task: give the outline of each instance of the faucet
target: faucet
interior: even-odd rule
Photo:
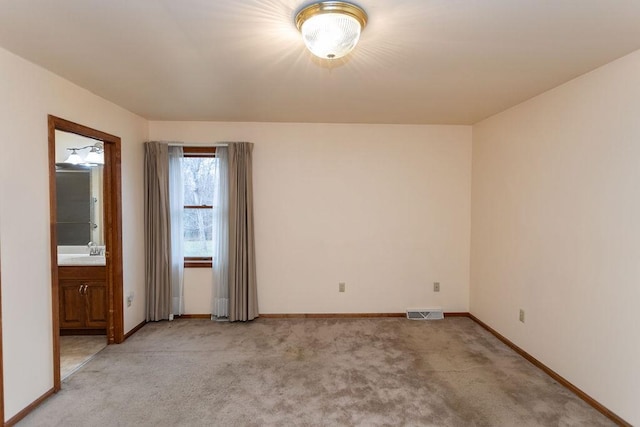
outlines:
[[[89,242],[87,246],[88,246],[89,250],[89,255],[92,256],[96,256],[103,255],[104,248],[101,247],[92,242]]]

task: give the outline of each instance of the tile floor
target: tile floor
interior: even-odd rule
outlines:
[[[61,380],[65,379],[77,370],[99,352],[107,346],[106,335],[87,335],[85,336],[60,336],[60,354]]]

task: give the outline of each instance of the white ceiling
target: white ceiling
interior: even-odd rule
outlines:
[[[361,0],[356,2],[369,13],[369,22],[356,49],[342,63],[317,61],[307,52],[293,22],[296,11],[310,1],[295,0],[0,0],[0,45],[149,120],[192,120],[306,122],[471,124],[640,48],[640,0]]]

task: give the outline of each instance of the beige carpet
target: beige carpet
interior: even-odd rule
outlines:
[[[374,426],[392,425],[455,426],[598,426],[613,425],[610,421],[467,318],[450,318],[440,321],[413,321],[397,318],[381,319],[306,319],[260,320],[245,324],[231,324],[200,320],[180,320],[148,324],[122,345],[109,346],[63,383],[63,390],[47,401],[18,425],[25,426],[284,426],[351,425]]]
[[[85,363],[107,346],[107,340],[106,335],[89,335],[85,336],[60,336],[60,363],[61,377],[63,380],[80,368]]]

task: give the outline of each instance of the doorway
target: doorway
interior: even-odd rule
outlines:
[[[123,303],[121,203],[121,141],[119,137],[112,135],[50,115],[48,119],[50,203],[50,220],[52,287],[54,391],[61,390],[61,334],[89,336],[102,335],[107,344],[120,343],[124,340]]]

